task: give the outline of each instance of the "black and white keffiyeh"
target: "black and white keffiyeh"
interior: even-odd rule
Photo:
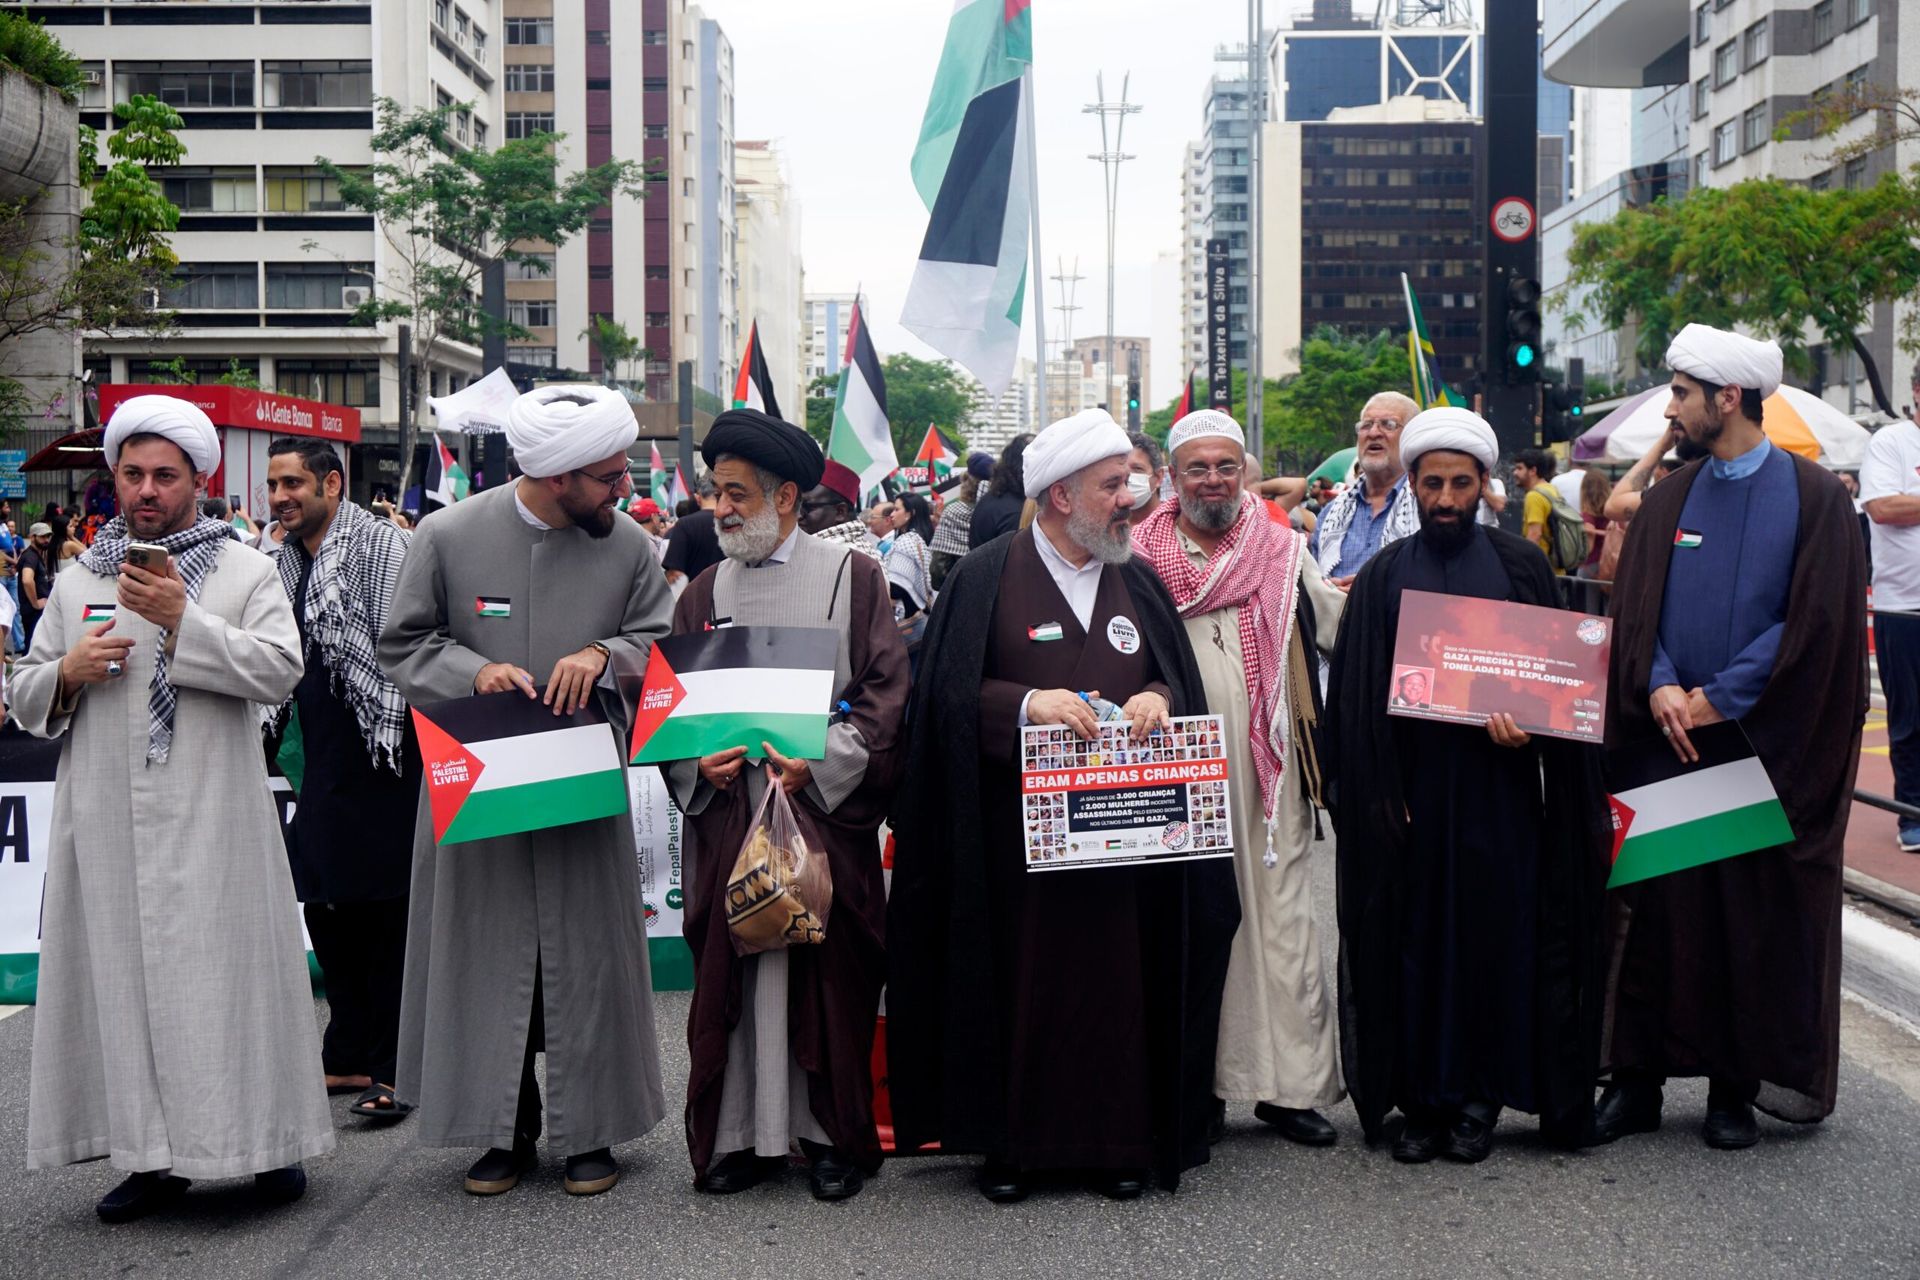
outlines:
[[[833,526],[812,535],[820,541],[853,547],[878,562],[882,558],[878,543],[860,520],[856,519]]]
[[[376,662],[376,648],[397,583],[408,544],[408,533],[352,503],[343,500],[326,532],[307,579],[304,613],[306,646],[320,652],[333,686],[354,714],[373,764],[400,771],[407,712],[404,698]],[[290,600],[296,597],[307,558],[304,544],[290,536],[276,554],[278,573]],[[274,725],[285,725],[292,703],[292,696],[271,715]]]
[[[202,516],[188,529],[160,537],[138,539],[164,547],[171,557],[189,600],[197,602],[207,577],[218,560],[221,543],[238,539],[238,533],[228,523]],[[165,763],[172,743],[177,697],[168,675],[168,654],[164,643],[156,648],[154,675],[150,686],[148,762]],[[119,575],[132,539],[123,514],[115,517],[100,529],[90,547],[78,562],[95,572],[113,579]]]

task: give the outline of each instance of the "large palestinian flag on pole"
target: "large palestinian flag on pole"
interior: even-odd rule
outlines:
[[[629,756],[634,765],[701,757],[744,744],[751,759],[764,757],[763,742],[770,742],[783,756],[822,759],[833,700],[837,635],[829,629],[780,627],[725,627],[660,639],[651,650],[640,695]]]
[[[1694,764],[1680,762],[1665,738],[1652,738],[1640,745],[1609,752],[1607,766],[1614,831],[1614,858],[1609,889],[1790,842],[1796,837],[1765,769],[1737,721],[1690,730],[1688,737],[1701,758]]]
[[[651,443],[650,450],[649,496],[665,511],[671,514],[670,487],[671,482],[657,443]]]
[[[932,484],[949,476],[959,461],[959,456],[953,444],[936,425],[930,424],[913,461],[926,469],[928,483]]]
[[[468,477],[437,432],[432,437],[426,472],[423,481],[424,498],[449,506],[469,495],[470,487]]]
[[[532,831],[626,813],[628,787],[616,737],[604,716],[592,705],[570,716],[555,716],[551,708],[517,690],[415,706],[412,713],[425,769],[435,842],[444,845]]]
[[[1194,410],[1194,378],[1193,373],[1190,369],[1186,379],[1182,395],[1173,412],[1172,421],[1177,422]]]
[[[826,457],[844,465],[858,475],[863,493],[876,487],[899,467],[887,411],[885,382],[880,361],[869,334],[860,302],[856,300],[849,323],[845,356],[842,363]]]
[[[909,330],[971,371],[993,397],[1002,394],[1011,380],[1018,350],[1027,272],[1032,163],[1031,0],[957,0],[911,164],[913,180],[931,215],[900,322]]]
[[[756,321],[751,324],[733,395],[733,407],[756,409],[776,418],[782,417],[773,388],[773,380],[758,335]]]

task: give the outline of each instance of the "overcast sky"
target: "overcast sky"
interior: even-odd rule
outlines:
[[[777,140],[785,153],[801,202],[807,292],[841,292],[864,286],[877,347],[933,355],[897,323],[927,220],[907,171],[952,7],[950,0],[844,0],[827,5],[783,0],[700,0],[707,15],[721,23],[735,50],[737,138]],[[1129,98],[1144,108],[1127,120],[1124,150],[1137,158],[1122,165],[1116,243],[1116,329],[1154,339],[1151,395],[1164,401],[1182,375],[1173,345],[1177,299],[1153,294],[1155,256],[1179,251],[1183,146],[1200,134],[1204,93],[1216,45],[1244,42],[1246,7],[1235,0],[1203,0],[1170,7],[1164,0],[1033,0],[1042,246],[1049,275],[1078,258],[1076,337],[1102,332],[1106,322],[1104,202],[1100,166],[1087,156],[1100,150],[1098,120],[1081,109],[1095,98],[1095,75],[1104,71],[1109,97],[1118,98],[1121,78],[1131,71]],[[1046,281],[1048,337],[1060,334],[1059,285]],[[1270,24],[1281,4],[1268,4]],[[1031,356],[1031,317],[1025,351]]]

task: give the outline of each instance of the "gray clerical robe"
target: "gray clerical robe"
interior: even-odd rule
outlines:
[[[543,992],[549,1142],[569,1155],[627,1142],[650,1131],[665,1114],[635,847],[629,815],[439,848],[433,842],[430,809],[423,797],[418,812],[401,1022],[397,1092],[420,1105],[418,1139],[428,1146],[510,1147],[520,1081],[537,979]],[[523,520],[509,484],[430,515],[414,534],[379,650],[380,663],[410,703],[469,697],[480,668],[493,661],[517,664],[543,686],[557,661],[595,641],[643,669],[651,643],[669,630],[670,600],[657,562],[640,526],[618,517],[610,537],[595,539],[577,527],[541,531]],[[629,727],[610,693],[601,697],[622,743]],[[507,601],[506,616],[480,616],[480,598]]]
[[[11,692],[14,717],[37,737],[63,736],[46,879],[29,1106],[28,1165],[39,1168],[104,1157],[127,1172],[161,1170],[193,1178],[234,1177],[278,1168],[332,1150],[333,1139],[297,906],[265,770],[253,702],[278,705],[303,672],[292,608],[267,557],[230,541],[184,615],[168,667],[178,700],[168,762],[148,763],[148,699],[160,629],[120,606],[113,632],[135,640],[122,677],[83,688],[69,705],[58,704],[58,663],[82,635],[88,607],[116,605],[116,581],[76,563],[60,575],[30,652],[15,668]]]

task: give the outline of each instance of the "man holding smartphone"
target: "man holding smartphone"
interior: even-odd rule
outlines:
[[[218,438],[208,417],[188,401],[153,394],[125,401],[107,424],[103,446],[122,513],[100,530],[92,547],[58,578],[28,655],[15,666],[13,712],[30,734],[68,739],[59,767],[45,894],[29,1107],[28,1166],[42,1168],[103,1158],[130,1175],[96,1206],[105,1221],[130,1221],[177,1199],[192,1178],[254,1177],[259,1198],[271,1204],[298,1198],[307,1182],[298,1162],[333,1149],[299,920],[251,703],[279,704],[303,673],[298,630],[271,561],[238,543],[231,525],[199,516],[196,497],[220,462]]]

